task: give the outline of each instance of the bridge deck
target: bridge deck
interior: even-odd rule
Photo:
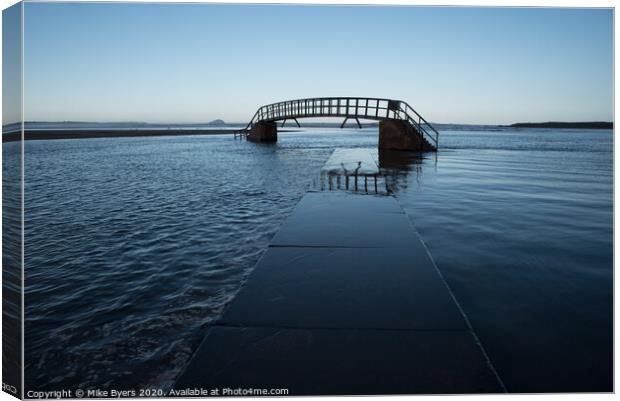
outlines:
[[[217,324],[211,327],[189,366],[174,388],[287,388],[290,395],[331,395],[503,392],[503,387],[470,327],[416,231],[393,196],[354,195],[340,192],[309,192],[302,199],[275,237],[245,284]]]
[[[235,132],[235,137],[245,138],[260,142],[275,142],[277,129],[275,125],[269,130],[273,131],[266,140],[262,131],[259,135],[255,130],[259,126],[278,121],[294,120],[299,127],[298,118],[334,117],[341,117],[345,118],[341,126],[350,118],[356,119],[359,126],[359,119],[365,119],[383,121],[399,121],[404,123],[408,130],[402,134],[421,140],[424,145],[420,150],[436,151],[438,147],[439,132],[405,101],[381,98],[333,97],[325,97],[323,98],[311,98],[290,100],[266,105],[259,108],[245,128]]]

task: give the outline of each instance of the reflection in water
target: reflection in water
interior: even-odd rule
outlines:
[[[391,194],[407,188],[408,175],[414,174],[418,182],[422,173],[422,164],[425,158],[429,157],[427,153],[413,152],[389,150],[378,150],[378,163],[382,174],[385,178],[387,186]],[[436,153],[435,155],[431,157],[436,157]]]
[[[314,179],[314,188],[321,191],[325,191],[342,190],[357,193],[387,194],[388,190],[384,178],[381,174],[376,159],[369,149],[361,148],[337,148],[332,153],[322,168],[318,180]]]
[[[313,183],[313,189],[323,191],[346,191],[361,194],[377,194],[388,195],[389,191],[386,179],[382,174],[360,174],[336,173],[332,172],[328,173],[322,172],[319,176]]]
[[[375,170],[367,168],[363,169],[359,168],[344,168],[323,168],[318,178],[314,180],[313,189],[323,191],[346,191],[361,194],[372,194],[389,195],[407,187],[407,178],[413,172],[417,180],[421,177],[423,159],[429,158],[428,154],[416,152],[368,149],[367,151],[374,161]],[[334,153],[326,165],[328,165],[339,151],[349,151],[346,149],[336,149]],[[358,154],[361,149],[356,149]]]

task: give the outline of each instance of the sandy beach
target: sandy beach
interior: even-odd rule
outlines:
[[[212,135],[233,134],[234,129],[171,129],[149,130],[104,130],[25,130],[25,140],[37,140],[70,139],[102,138],[111,137],[129,137],[152,136],[172,136],[195,135]],[[2,134],[2,141],[5,142],[17,141],[21,139],[21,132]]]

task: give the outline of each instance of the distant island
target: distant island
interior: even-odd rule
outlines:
[[[572,128],[575,129],[613,129],[613,122],[550,122],[534,123],[528,122],[526,123],[517,123],[509,125],[508,127],[519,128],[545,128],[568,129]]]

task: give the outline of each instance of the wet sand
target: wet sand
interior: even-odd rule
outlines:
[[[173,129],[149,130],[87,130],[25,130],[25,140],[41,140],[64,139],[77,139],[96,138],[119,137],[166,136],[201,135],[214,135],[233,134],[235,129]],[[21,139],[21,132],[2,134],[2,142],[17,141]]]
[[[613,122],[544,122],[542,123],[517,123],[509,125],[509,127],[518,128],[544,128],[567,129],[613,129]]]

